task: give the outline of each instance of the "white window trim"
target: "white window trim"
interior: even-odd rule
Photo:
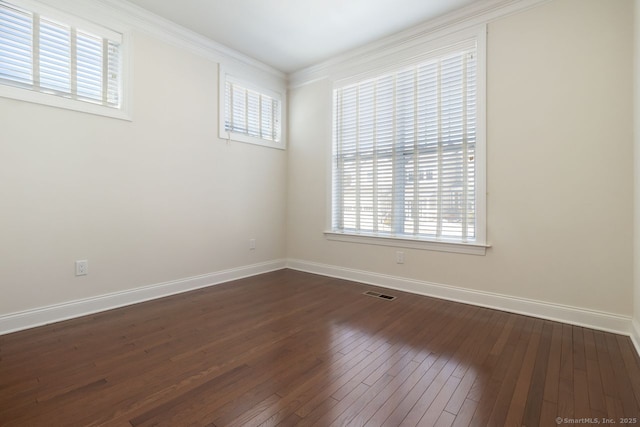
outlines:
[[[262,146],[284,150],[286,149],[285,124],[284,116],[286,115],[285,108],[284,97],[282,93],[274,90],[256,85],[246,80],[227,73],[221,64],[219,70],[219,94],[218,99],[219,119],[218,126],[220,138],[228,141],[230,140]],[[227,81],[234,82],[246,88],[271,97],[280,103],[280,141],[275,141],[267,140],[257,137],[225,130],[225,87]]]
[[[367,234],[355,234],[332,231],[325,231],[324,233],[327,240],[354,243],[377,245],[413,249],[419,249],[458,253],[477,255],[485,255],[486,249],[491,245],[482,244],[453,242],[442,240],[430,240],[405,238]]]
[[[476,154],[476,239],[472,242],[457,242],[441,240],[411,238],[410,236],[385,236],[377,234],[365,234],[360,232],[350,233],[332,229],[333,189],[333,144],[328,144],[327,151],[328,162],[326,179],[328,191],[326,197],[326,219],[324,235],[327,240],[345,242],[377,245],[478,255],[485,255],[486,249],[492,246],[487,242],[486,197],[486,85],[487,28],[485,24],[441,37],[433,33],[424,44],[399,54],[392,50],[382,58],[378,57],[369,64],[358,64],[354,73],[348,76],[341,75],[334,83],[333,89],[383,74],[388,71],[401,68],[408,64],[418,63],[441,54],[442,50],[458,43],[463,43],[470,39],[475,39],[477,43],[477,93]]]
[[[0,83],[0,97],[86,113],[130,121],[132,120],[132,94],[130,80],[132,65],[131,56],[131,49],[132,39],[131,32],[125,29],[112,29],[105,26],[101,26],[73,15],[31,0],[6,0],[11,4],[85,31],[90,32],[98,36],[114,40],[120,40],[121,64],[121,104],[119,108],[115,108],[90,102],[62,97],[54,94],[45,93]]]

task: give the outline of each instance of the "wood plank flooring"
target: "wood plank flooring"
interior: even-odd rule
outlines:
[[[640,361],[629,338],[580,327],[363,285],[290,270],[282,270],[229,283],[0,337],[0,426],[308,426],[521,426],[555,426],[557,416],[564,424],[587,425],[590,418],[606,425],[640,423]],[[368,289],[397,296],[393,302],[361,294]]]

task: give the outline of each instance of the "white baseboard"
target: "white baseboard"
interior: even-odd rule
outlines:
[[[271,261],[142,287],[124,291],[4,315],[0,315],[0,335],[151,300],[285,268],[302,271],[428,296],[552,320],[630,336],[636,349],[640,355],[640,323],[626,316],[499,294],[416,280],[294,259]]]
[[[220,271],[203,275],[156,284],[104,295],[24,311],[0,316],[0,335],[82,316],[159,298],[214,285],[251,276],[285,268],[286,260],[275,260],[267,262]]]
[[[640,324],[636,318],[634,318],[631,323],[631,328],[630,337],[633,344],[639,356],[640,354]]]
[[[629,336],[633,338],[631,317],[534,300],[514,297],[505,295],[416,280],[323,264],[293,259],[288,259],[287,268],[374,285],[386,288],[454,301],[566,323]],[[634,330],[636,341],[640,343],[640,325],[636,324]],[[636,343],[636,349],[640,348]]]

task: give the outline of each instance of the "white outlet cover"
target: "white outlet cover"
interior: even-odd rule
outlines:
[[[76,260],[75,263],[75,275],[78,276],[87,275],[88,273],[88,260]]]

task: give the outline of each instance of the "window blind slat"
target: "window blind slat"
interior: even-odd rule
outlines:
[[[39,24],[39,72],[40,78],[38,84],[44,90],[50,89],[66,94],[71,94],[71,28],[59,24],[40,17]]]
[[[107,89],[106,100],[108,106],[119,107],[120,103],[120,57],[119,53],[120,45],[110,40],[106,42],[107,68]]]
[[[33,76],[32,63],[32,15],[28,12],[9,6],[8,4],[0,3],[0,78],[15,82],[21,84],[29,84],[32,80]]]
[[[0,80],[6,84],[13,84],[23,88],[101,104],[119,109],[121,85],[120,42],[103,38],[77,29],[65,24],[16,7],[4,1],[0,0]]]
[[[77,93],[78,97],[82,97],[98,101],[102,100],[103,94],[103,82],[104,76],[102,52],[103,44],[102,39],[98,37],[78,31],[76,41],[76,56],[77,70],[76,74],[77,86]]]
[[[475,237],[475,165],[474,161],[475,127],[475,50],[465,50],[404,70],[337,89],[334,93],[334,191],[332,213],[333,230],[372,234],[382,234],[401,237],[408,236],[426,239],[444,239],[463,242],[473,241]]]
[[[280,141],[280,125],[279,121],[280,113],[280,102],[277,100],[267,95],[247,88],[234,82],[226,81],[225,86],[225,94],[224,127],[225,131],[276,142]]]

